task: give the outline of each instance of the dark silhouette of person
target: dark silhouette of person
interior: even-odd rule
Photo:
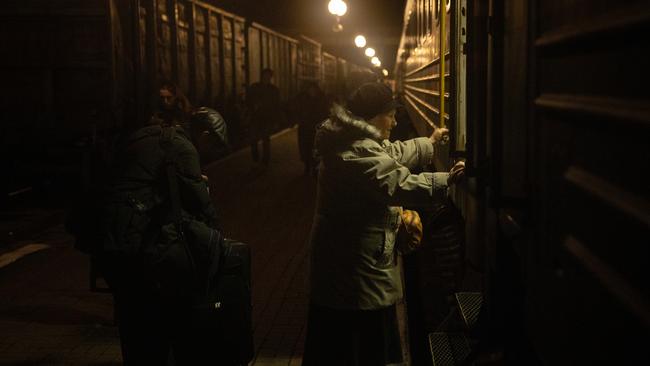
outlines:
[[[328,99],[316,82],[309,81],[304,84],[303,91],[295,98],[298,127],[298,140],[300,156],[305,168],[305,175],[315,173],[316,163],[313,152],[315,135],[317,126],[325,120],[329,115],[330,103]]]
[[[153,117],[150,124],[137,130],[122,140],[107,180],[103,201],[110,203],[102,211],[102,227],[109,231],[111,239],[95,244],[102,247],[96,249],[97,264],[113,293],[124,364],[130,365],[166,365],[171,352],[177,364],[196,364],[197,360],[218,362],[219,355],[212,347],[210,335],[203,334],[185,320],[189,309],[183,300],[162,295],[151,282],[147,268],[147,253],[155,249],[158,243],[169,243],[179,240],[178,231],[170,229],[169,218],[169,193],[159,187],[167,186],[165,154],[161,146],[161,136],[164,128],[171,128],[175,130],[170,149],[174,152],[174,164],[179,193],[183,198],[181,203],[183,212],[215,229],[219,228],[215,207],[210,198],[205,180],[201,175],[198,153],[182,127],[177,125],[170,126],[161,119]],[[199,257],[199,262],[206,261],[206,254]]]
[[[260,81],[252,84],[246,94],[250,128],[251,150],[253,160],[256,162],[260,160],[258,145],[259,140],[262,140],[262,153],[261,162],[265,165],[269,164],[270,156],[270,136],[272,132],[278,125],[282,119],[283,113],[280,103],[280,92],[277,86],[272,84],[273,70],[266,68],[262,70]]]

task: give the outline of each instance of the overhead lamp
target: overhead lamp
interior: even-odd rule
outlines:
[[[375,50],[372,48],[368,47],[367,49],[366,47],[365,54],[366,56],[371,57],[375,56]]]
[[[328,9],[330,13],[339,17],[344,15],[347,11],[347,4],[342,0],[331,0],[328,4]]]
[[[386,78],[388,75],[389,74],[387,69],[383,69],[382,72],[382,73]]]
[[[357,35],[354,40],[355,44],[358,48],[362,48],[365,47],[366,43],[366,38],[362,35]]]
[[[381,63],[378,57],[372,57],[371,62],[374,65],[378,67],[381,66]]]

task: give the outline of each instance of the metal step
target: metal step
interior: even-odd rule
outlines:
[[[472,329],[478,318],[479,313],[481,308],[483,298],[482,293],[478,292],[459,292],[455,294],[456,300],[460,314],[468,330]]]
[[[463,364],[469,358],[471,351],[470,343],[462,333],[451,333],[435,332],[428,335],[429,343],[433,364],[433,366],[454,366]]]

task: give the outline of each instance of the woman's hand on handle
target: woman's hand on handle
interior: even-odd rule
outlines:
[[[435,145],[444,145],[448,144],[449,140],[449,130],[446,128],[441,128],[443,127],[439,128],[436,128],[430,137],[431,143]]]

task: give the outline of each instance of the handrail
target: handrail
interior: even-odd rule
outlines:
[[[446,34],[446,18],[447,14],[446,7],[443,2],[442,6],[440,19],[440,33],[439,37],[440,47],[440,54],[445,56],[445,57],[440,57],[440,75],[445,75],[446,58],[445,50]],[[445,123],[444,118],[445,112],[444,108],[445,104],[445,78],[441,76],[440,81],[440,127],[445,128]]]

